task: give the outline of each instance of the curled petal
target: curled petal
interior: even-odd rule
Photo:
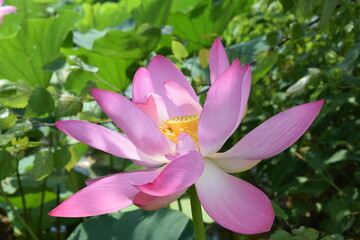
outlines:
[[[120,210],[133,204],[133,199],[139,190],[129,183],[132,179],[136,178],[142,181],[151,181],[158,173],[152,169],[144,170],[124,173],[114,174],[95,181],[84,188],[67,199],[49,213],[50,216],[63,217],[83,217],[92,216],[109,213],[111,212]]]
[[[63,120],[55,123],[55,126],[63,132],[79,141],[98,149],[111,154],[118,157],[130,159],[134,160],[141,165],[148,166],[156,166],[160,163],[155,160],[148,159],[144,159],[139,153],[139,152],[135,146],[125,135],[111,130],[102,126],[87,122],[78,120]]]
[[[173,81],[167,81],[164,83],[164,87],[166,91],[166,94],[168,97],[183,114],[183,115],[187,115],[200,114],[202,110],[202,108],[198,101],[198,99],[194,100],[193,98],[186,89],[179,84]]]
[[[164,167],[164,168],[154,180],[148,183],[140,185],[134,182],[135,186],[142,192],[154,196],[164,196],[171,195],[184,190],[193,184],[199,177],[203,171],[204,167],[204,164],[202,156],[198,151],[192,151],[182,154],[177,157]]]
[[[214,42],[210,50],[209,60],[210,76],[211,83],[214,84],[215,80],[229,67],[229,63],[228,58],[226,54],[226,52],[220,40],[220,39],[217,38]]]
[[[140,67],[135,74],[132,86],[132,97],[134,102],[136,103],[140,101],[144,101],[142,100],[147,97],[148,94],[153,93],[154,93],[154,88],[150,73],[149,73],[147,69],[143,67]]]
[[[126,135],[133,144],[145,154],[154,157],[158,157],[160,161],[166,162],[165,155],[167,153],[171,150],[169,145],[165,137],[160,131],[155,122],[147,115],[122,95],[109,91],[97,89],[92,89],[92,94],[96,101],[104,111]]]
[[[236,168],[233,164],[235,163],[234,158],[240,159],[259,160],[271,157],[276,155],[283,151],[299,139],[309,127],[319,112],[322,107],[324,100],[304,104],[291,108],[276,115],[267,120],[249,133],[243,138],[232,148],[228,152],[217,154],[217,158],[222,158],[222,164],[223,166],[227,164],[232,165]]]
[[[166,196],[160,197],[149,195],[142,192],[139,192],[135,197],[133,203],[144,210],[149,211],[153,211],[161,208],[166,206],[180,197],[187,191],[183,190],[174,194]]]
[[[252,185],[240,179],[225,173],[210,161],[205,161],[205,167],[204,172],[195,184],[200,202],[208,214],[220,225],[232,231],[243,234],[256,234],[269,231],[272,225],[274,218],[274,211],[271,203],[267,196],[261,191]]]
[[[248,64],[241,68],[239,61],[235,60],[233,64],[222,74],[210,88],[203,110],[200,116],[198,129],[200,150],[201,148],[202,155],[207,156],[217,152],[225,142],[230,135],[235,131],[242,119],[246,107],[251,85],[251,69]]]
[[[144,102],[136,102],[136,106],[138,107],[150,117],[152,118],[154,122],[158,124],[165,120],[169,119],[169,116],[163,99],[160,95],[153,93],[151,93],[146,96],[146,98]]]

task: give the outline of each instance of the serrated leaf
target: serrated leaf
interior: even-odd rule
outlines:
[[[16,94],[17,90],[16,86],[10,82],[6,80],[0,80],[0,98],[5,98]]]
[[[180,42],[176,41],[172,41],[172,50],[175,57],[179,59],[186,58],[188,55],[188,53],[185,47]]]
[[[45,115],[46,113],[50,113],[54,110],[55,106],[54,101],[51,95],[45,88],[41,87],[37,86],[39,87],[35,87],[29,98],[28,107],[27,105],[25,116],[29,118],[34,117],[39,117]]]
[[[18,163],[16,158],[14,157],[8,152],[4,150],[0,150],[0,181],[6,178],[7,177],[9,177],[16,171]]]
[[[66,92],[62,94],[59,100],[59,103],[56,109],[56,113],[58,117],[72,116],[77,114],[80,112],[81,112],[83,104],[80,98],[74,94],[70,92]]]
[[[54,169],[54,160],[52,152],[48,150],[42,150],[35,154],[34,167],[33,169],[34,175],[35,180],[39,181],[43,179],[49,175]]]
[[[59,70],[64,67],[64,66],[66,62],[66,57],[62,54],[58,56],[57,56],[46,63],[43,67],[44,70],[48,70],[52,72],[55,72]]]
[[[28,92],[22,92],[18,91],[15,95],[12,95],[5,98],[0,98],[0,104],[10,108],[24,108],[26,107],[28,103],[28,99],[30,95],[30,93]]]
[[[54,167],[59,170],[63,168],[68,164],[71,159],[71,154],[67,147],[63,147],[55,150],[53,155],[54,159]]]

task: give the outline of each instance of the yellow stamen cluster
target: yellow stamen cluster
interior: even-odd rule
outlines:
[[[195,114],[193,115],[192,115],[176,117],[170,119],[162,122],[159,126],[160,129],[163,134],[171,140],[176,143],[178,142],[178,135],[182,133],[186,133],[190,135],[196,144],[198,144],[198,125],[199,115]]]

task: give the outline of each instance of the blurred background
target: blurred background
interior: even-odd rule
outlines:
[[[131,97],[131,84],[135,71],[141,66],[146,66],[151,58],[158,54],[165,56],[178,66],[191,83],[203,104],[210,84],[208,62],[209,48],[216,37],[222,40],[230,60],[239,58],[242,64],[250,63],[253,70],[252,87],[246,115],[239,128],[221,149],[226,150],[266,119],[284,110],[303,103],[325,99],[322,110],[306,134],[290,148],[277,156],[263,161],[253,169],[236,175],[262,189],[272,201],[276,214],[275,222],[270,232],[251,236],[242,236],[222,228],[204,213],[208,239],[333,240],[360,239],[360,206],[359,197],[360,175],[360,76],[360,2],[347,0],[114,0],[6,0],[4,4],[18,7],[16,13],[5,16],[0,31],[0,239],[40,239],[194,239],[188,195],[166,208],[153,212],[145,212],[134,207],[116,213],[90,218],[51,218],[46,214],[64,199],[85,186],[85,179],[119,172],[136,170],[141,168],[128,160],[115,157],[77,142],[56,129],[53,123],[61,119],[79,119],[100,124],[111,129],[117,129],[96,104],[89,93],[90,88],[108,89]]]

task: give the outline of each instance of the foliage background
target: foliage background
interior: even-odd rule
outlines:
[[[132,77],[139,66],[146,66],[153,55],[160,54],[171,59],[189,79],[203,102],[209,85],[208,57],[210,44],[217,36],[223,41],[231,61],[238,57],[242,64],[251,63],[253,68],[253,83],[246,116],[239,128],[222,149],[228,149],[249,131],[271,116],[296,105],[325,98],[324,108],[307,133],[289,149],[275,157],[265,160],[255,168],[237,175],[260,188],[272,199],[277,216],[270,233],[252,236],[241,236],[223,229],[205,215],[208,239],[309,239],[357,239],[360,234],[360,209],[359,196],[360,174],[360,121],[359,116],[360,86],[359,69],[360,47],[360,2],[347,0],[244,0],[240,1],[224,0],[120,0],[7,0],[5,4],[17,6],[17,13],[6,16],[0,30],[0,178],[1,182],[0,209],[0,239],[132,239],[192,239],[192,226],[189,217],[189,204],[187,196],[165,208],[154,212],[145,212],[131,208],[121,212],[87,219],[59,219],[50,217],[46,214],[61,201],[83,187],[85,179],[112,173],[138,169],[129,160],[113,157],[68,138],[54,127],[54,122],[63,119],[80,119],[101,124],[112,129],[116,129],[89,95],[89,89],[96,87],[119,92],[130,97]]]

